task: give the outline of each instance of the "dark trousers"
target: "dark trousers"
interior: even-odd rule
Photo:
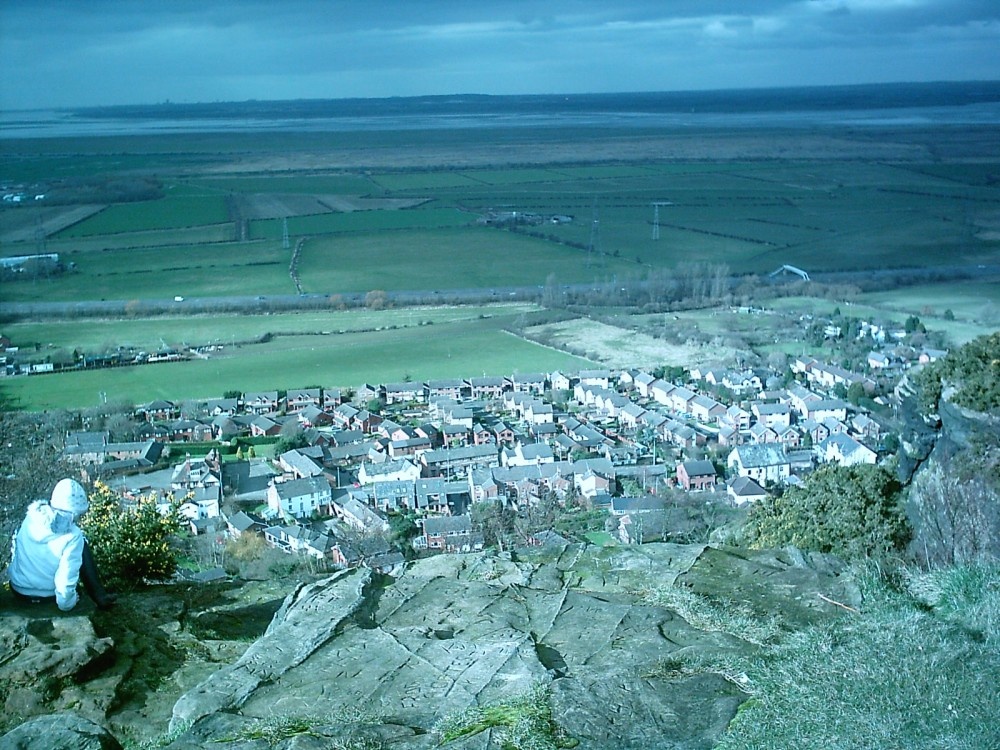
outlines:
[[[85,542],[82,553],[82,562],[80,572],[80,578],[88,595],[99,606],[104,606],[108,599],[109,595],[102,583],[89,543]]]

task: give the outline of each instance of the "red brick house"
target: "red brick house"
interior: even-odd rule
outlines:
[[[716,469],[710,460],[697,460],[679,463],[676,468],[678,484],[686,490],[702,490],[714,488],[717,481]]]

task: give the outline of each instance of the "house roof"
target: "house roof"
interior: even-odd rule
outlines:
[[[470,386],[479,387],[500,387],[504,386],[505,378],[498,376],[469,377],[466,381]]]
[[[498,458],[498,453],[496,447],[491,445],[466,446],[428,451],[423,454],[423,459],[427,464],[436,463],[446,463],[450,461],[486,458]]]
[[[227,519],[231,526],[241,532],[245,531],[256,525],[263,525],[259,519],[255,519],[243,511],[238,511]]]
[[[374,482],[371,486],[375,498],[402,497],[408,497],[412,498],[414,494],[414,480],[381,480]]]
[[[749,477],[745,476],[738,476],[730,484],[728,489],[729,493],[737,497],[756,497],[765,496],[767,493],[756,481]]]
[[[318,399],[321,394],[321,390],[318,388],[311,388],[307,389],[289,389],[287,392],[287,398],[292,400],[307,399]]]
[[[306,495],[330,493],[330,484],[325,478],[316,476],[299,479],[278,483],[274,485],[276,491],[279,497],[284,499],[304,496]]]
[[[445,390],[460,389],[464,387],[466,383],[463,379],[436,379],[426,381],[427,388],[431,390]]]
[[[453,516],[429,517],[422,520],[425,534],[432,535],[455,533],[471,533],[472,529],[471,518],[467,515]]]
[[[682,465],[688,477],[705,476],[710,476],[715,477],[717,474],[714,464],[710,461],[706,460],[695,460],[684,462]]]
[[[364,463],[362,467],[369,477],[390,475],[396,473],[416,470],[416,466],[410,460],[404,459],[389,460],[379,463]]]
[[[820,447],[824,450],[828,450],[831,447],[835,447],[840,454],[846,458],[858,452],[874,454],[874,451],[855,439],[844,433],[833,433],[820,443]]]
[[[782,403],[777,403],[771,404],[755,402],[752,406],[752,410],[759,415],[784,415],[790,413],[790,408],[788,404]]]
[[[544,443],[532,443],[525,445],[518,445],[515,449],[516,453],[520,455],[523,460],[547,459],[551,459],[553,455],[550,447]]]
[[[737,455],[741,464],[747,468],[758,468],[788,464],[789,462],[782,445],[769,443],[741,445],[735,448],[733,453]]]
[[[612,513],[630,513],[645,512],[657,510],[664,510],[667,506],[667,501],[662,498],[651,495],[647,495],[640,497],[612,497],[611,508]]]

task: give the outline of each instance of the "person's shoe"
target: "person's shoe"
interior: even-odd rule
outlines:
[[[118,598],[116,594],[112,593],[107,593],[96,602],[97,607],[102,610],[106,610],[115,606]]]

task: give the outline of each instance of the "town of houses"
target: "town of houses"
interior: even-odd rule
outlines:
[[[804,356],[790,363],[790,374],[756,370],[693,369],[682,382],[669,382],[641,369],[538,373],[364,385],[347,402],[339,389],[312,388],[249,393],[197,403],[196,416],[169,401],[157,400],[136,408],[139,440],[120,444],[107,432],[81,432],[68,435],[64,455],[88,479],[102,479],[127,501],[143,496],[182,499],[181,511],[193,534],[261,534],[270,546],[346,566],[362,564],[390,569],[404,559],[385,542],[391,515],[405,511],[417,517],[416,550],[457,553],[484,547],[469,511],[474,503],[492,499],[522,511],[546,496],[575,499],[607,512],[606,529],[625,544],[665,538],[662,527],[668,492],[703,493],[707,501],[743,506],[761,499],[778,486],[796,483],[820,464],[877,463],[886,431],[883,421],[836,396],[857,383],[871,395],[880,363],[869,363],[869,373],[856,373]],[[273,442],[289,432],[300,435],[299,446],[268,459],[253,457],[253,443]],[[207,443],[219,445],[204,455],[176,457],[186,443]],[[248,455],[221,457],[221,447],[240,440]],[[548,531],[526,541],[534,543],[558,536]],[[165,462],[168,443],[176,458]]]

